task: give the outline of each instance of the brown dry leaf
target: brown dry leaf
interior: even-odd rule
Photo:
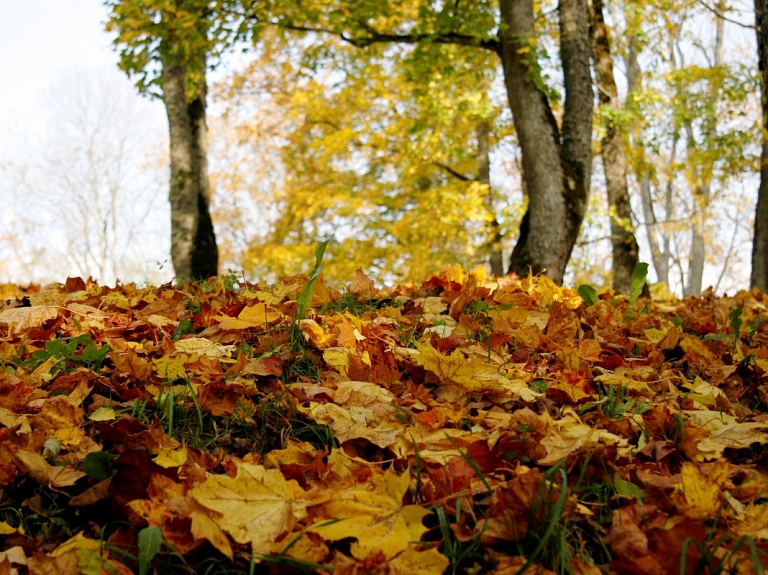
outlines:
[[[762,445],[768,443],[768,433],[760,430],[768,429],[768,424],[760,423],[744,422],[746,423],[735,423],[724,425],[712,433],[712,435],[701,440],[697,445],[700,455],[697,459],[711,460],[721,458],[726,448],[744,449],[749,448],[752,444],[757,443]]]
[[[28,569],[29,575],[67,575],[80,573],[80,564],[78,550],[72,549],[68,552],[55,557],[51,557],[36,551],[28,561]]]
[[[494,570],[490,571],[488,575],[515,575],[521,572],[521,568],[526,564],[526,558],[521,556],[511,557],[504,556],[500,558]],[[534,563],[528,566],[524,572],[531,575],[556,575],[554,572]]]
[[[90,487],[71,499],[70,500],[69,504],[75,507],[84,507],[92,505],[97,502],[107,498],[109,495],[109,488],[111,481],[111,477],[110,477]]]
[[[348,292],[355,295],[360,301],[369,301],[378,295],[373,281],[365,275],[365,273],[360,269],[356,269],[354,278],[347,287]]]
[[[358,540],[351,547],[353,557],[362,559],[379,552],[388,560],[407,549],[412,542],[419,541],[426,530],[421,520],[431,513],[416,504],[403,506],[402,501],[410,483],[409,472],[399,476],[390,468],[383,473],[375,473],[369,482],[346,490],[334,493],[333,499],[321,505],[317,512],[317,519],[310,529],[331,542],[352,536]]]
[[[11,571],[11,564],[23,565],[27,565],[28,561],[22,546],[15,545],[1,552],[0,553],[0,562],[5,563],[7,567],[0,566],[0,574],[10,573],[19,573],[15,570]]]
[[[581,449],[593,448],[601,444],[616,445],[620,448],[628,446],[628,440],[602,429],[597,429],[583,423],[572,409],[566,409],[562,418],[553,422],[546,437],[540,441],[547,451],[547,456],[537,461],[541,465],[552,465],[563,459],[569,455]]]
[[[390,391],[374,383],[358,381],[345,381],[337,384],[337,388],[333,393],[333,399],[338,404],[348,406],[361,406],[370,405],[374,403],[381,402],[389,404],[393,401],[394,397]]]
[[[86,474],[68,467],[53,466],[48,463],[43,456],[37,453],[21,450],[14,452],[14,457],[19,468],[41,484],[57,488],[67,487],[74,485],[77,481],[86,476]]]
[[[132,349],[128,348],[123,351],[114,351],[110,354],[116,370],[127,374],[139,380],[143,381],[149,378],[152,373],[152,364],[139,356],[137,352]]]
[[[251,543],[254,552],[261,553],[269,551],[269,544],[285,533],[291,531],[297,520],[305,516],[304,504],[298,500],[303,493],[296,483],[287,481],[279,471],[274,469],[267,470],[263,467],[235,460],[237,471],[236,477],[222,476],[211,476],[202,484],[192,489],[189,494],[196,502],[215,513],[212,518],[219,527],[230,534],[237,543]]]
[[[271,375],[278,376],[282,375],[283,371],[283,364],[281,359],[275,355],[271,355],[269,356],[253,360],[247,363],[239,373],[244,374],[262,376],[267,376]]]
[[[351,439],[363,438],[380,447],[385,448],[393,446],[397,441],[398,436],[405,433],[406,428],[402,423],[394,418],[395,412],[388,404],[386,408],[391,419],[381,422],[374,411],[360,407],[355,407],[347,409],[332,403],[314,404],[309,413],[316,422],[328,425],[332,429],[337,440],[341,443]]]
[[[42,325],[47,321],[57,318],[59,314],[59,308],[55,306],[32,306],[30,307],[22,307],[7,309],[0,311],[0,324],[8,325],[10,333],[13,335],[21,333]]]
[[[579,342],[579,349],[578,353],[580,357],[587,361],[596,362],[600,360],[603,350],[599,342],[593,339],[584,339]]]
[[[220,358],[229,358],[236,350],[235,346],[231,345],[225,345],[217,344],[206,338],[196,337],[181,339],[175,342],[174,346],[177,352],[203,357]]]

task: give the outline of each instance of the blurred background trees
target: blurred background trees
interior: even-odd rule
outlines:
[[[156,278],[156,270],[167,259],[168,245],[164,231],[167,215],[165,185],[167,155],[163,150],[164,134],[152,130],[152,114],[117,70],[105,69],[96,73],[74,69],[52,82],[42,101],[48,115],[41,138],[17,142],[14,157],[2,166],[3,232],[0,236],[0,251],[6,278],[18,282],[63,280],[67,275],[92,276],[111,284],[125,275],[151,280]]]
[[[326,279],[348,281],[358,267],[381,282],[419,280],[447,263],[485,267],[493,273],[545,269],[556,281],[608,284],[624,292],[637,258],[651,263],[657,291],[693,295],[711,284],[719,291],[748,286],[763,133],[753,5],[720,2],[636,0],[567,3],[512,1],[345,0],[296,2],[113,0],[107,4],[123,68],[142,91],[163,98],[172,65],[185,67],[184,94],[188,108],[197,102],[208,146],[200,191],[210,186],[210,205],[220,260],[217,271],[238,270],[257,281],[305,271],[317,243],[332,238],[325,268]],[[173,232],[195,243],[196,232],[174,215]],[[93,261],[88,273],[108,277],[126,273],[104,271]],[[20,261],[32,262],[46,256],[44,252],[22,252]],[[174,257],[177,274],[205,277],[181,267]],[[551,183],[535,183],[542,171]],[[536,115],[539,128],[525,124]]]

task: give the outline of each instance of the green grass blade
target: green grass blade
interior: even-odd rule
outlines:
[[[153,560],[161,546],[163,539],[160,529],[154,525],[141,530],[138,535],[138,548],[139,570],[140,575],[145,575],[149,572]]]
[[[319,244],[315,252],[315,265],[312,271],[308,282],[300,294],[297,299],[297,320],[305,319],[307,310],[311,307],[311,304],[314,293],[316,281],[322,271],[322,261],[326,249],[330,241],[329,239]]]
[[[489,484],[486,479],[484,475],[474,461],[463,451],[458,447],[452,437],[445,432],[445,435],[451,443],[455,446],[457,450],[467,463],[473,470],[477,475],[484,485],[489,493],[492,491]]]
[[[543,535],[535,549],[529,556],[521,567],[515,574],[518,575],[524,573],[537,559],[542,552],[545,546],[551,537],[564,510],[565,502],[567,494],[567,476],[565,470],[561,468],[558,470],[561,477],[561,491],[557,501],[554,506],[553,511],[553,517],[549,518],[549,523]]]

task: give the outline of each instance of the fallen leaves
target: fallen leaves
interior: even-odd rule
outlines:
[[[288,482],[278,470],[267,470],[263,467],[243,462],[236,462],[237,472],[236,477],[220,476],[210,477],[200,485],[191,490],[190,495],[197,503],[213,512],[211,519],[223,530],[230,534],[237,543],[250,543],[254,552],[260,553],[268,551],[270,543],[276,540],[280,535],[290,532],[296,522],[306,515],[301,497],[304,492],[294,483]]]
[[[768,460],[762,447],[768,442],[768,324],[765,295],[748,291],[731,298],[704,297],[680,302],[646,302],[647,312],[627,313],[629,301],[604,289],[588,301],[544,278],[490,278],[453,267],[419,285],[378,288],[360,271],[342,295],[317,280],[311,309],[295,322],[297,300],[308,301],[307,276],[285,278],[270,288],[245,283],[235,290],[220,280],[174,288],[103,287],[76,279],[28,295],[30,306],[0,309],[0,533],[5,539],[0,569],[57,572],[134,572],[141,530],[150,527],[162,535],[162,561],[178,561],[166,542],[190,564],[215,560],[228,572],[248,572],[251,560],[288,569],[438,575],[450,569],[457,573],[574,572],[678,573],[682,560],[691,574],[706,567],[750,573],[768,564]]]

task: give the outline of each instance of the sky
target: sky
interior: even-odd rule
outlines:
[[[72,242],[73,225],[78,217],[71,190],[68,196],[52,191],[50,173],[39,170],[42,163],[58,148],[60,175],[65,174],[72,159],[65,154],[75,146],[72,134],[64,134],[67,120],[83,127],[111,101],[120,103],[120,114],[114,115],[108,125],[117,138],[116,127],[126,114],[138,114],[123,132],[126,137],[145,139],[144,156],[156,152],[166,130],[163,105],[158,101],[139,96],[131,82],[117,67],[118,55],[111,47],[112,37],[103,28],[108,15],[102,0],[0,0],[0,164],[0,282],[9,281],[16,283],[58,281],[70,275],[92,276],[105,283],[114,283],[114,274],[99,274],[64,261],[78,258],[65,238]],[[164,191],[151,203],[152,213],[139,219],[140,229],[132,221],[127,209],[142,210],[142,203],[134,200],[122,213],[121,228],[115,232],[119,238],[127,238],[126,227],[136,232],[130,264],[127,255],[122,258],[119,276],[123,281],[161,280],[170,272],[168,264],[159,276],[157,271],[168,257],[169,221]],[[157,183],[144,181],[133,175],[129,183],[144,191]],[[72,105],[84,100],[92,113],[73,114]],[[39,195],[30,194],[28,190],[37,190]]]
[[[69,69],[116,66],[119,56],[110,48],[111,38],[104,30],[106,11],[101,0],[0,0],[0,79],[0,148],[12,142],[13,137],[39,131],[43,127],[44,115],[40,101],[43,93],[52,80]]]

